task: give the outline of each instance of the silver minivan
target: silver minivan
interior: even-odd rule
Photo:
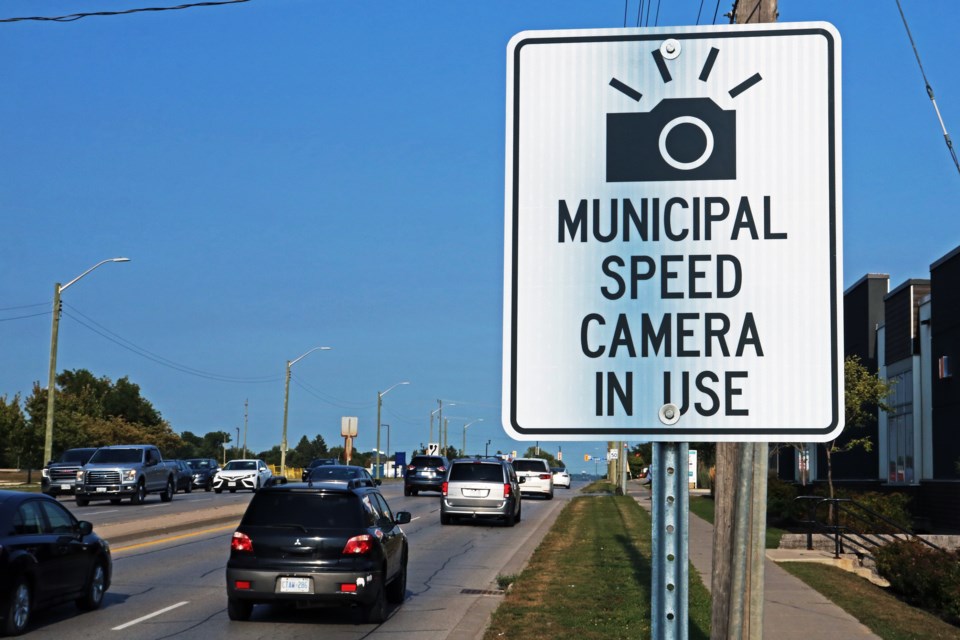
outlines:
[[[440,513],[441,524],[448,525],[458,518],[467,518],[474,519],[485,518],[502,520],[507,526],[512,526],[521,519],[521,505],[520,484],[524,480],[518,477],[513,467],[509,462],[496,458],[457,459],[451,462],[442,486],[442,497]]]

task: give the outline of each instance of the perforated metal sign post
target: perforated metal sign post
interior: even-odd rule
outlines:
[[[508,46],[503,389],[503,425],[516,439],[698,441],[821,441],[835,438],[843,427],[839,35],[826,23],[785,24],[591,31],[522,32]],[[676,404],[675,419],[663,420],[662,408]]]

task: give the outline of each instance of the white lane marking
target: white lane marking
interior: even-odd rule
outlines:
[[[150,508],[163,507],[170,506],[171,503],[166,503],[160,502],[162,503],[157,503],[144,506],[143,508],[146,509]]]
[[[152,613],[141,617],[114,628],[112,630],[117,631],[122,630],[139,623],[160,615],[184,605],[188,604],[188,601],[183,601]]]
[[[421,516],[416,516],[411,518],[411,522],[414,521],[421,519]]]
[[[115,512],[120,511],[117,509],[110,509],[112,510],[96,511],[88,512],[86,511],[82,512],[82,515],[86,516],[103,514]]]

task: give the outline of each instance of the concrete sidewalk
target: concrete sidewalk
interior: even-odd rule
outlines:
[[[833,640],[878,639],[868,628],[825,597],[777,565],[768,554],[764,569],[765,573],[763,637],[781,640]],[[701,575],[704,583],[709,591],[712,572],[712,547],[713,529],[712,524],[690,513],[688,528],[689,532],[688,555],[690,561]],[[651,507],[650,492],[631,482],[627,492],[643,507],[649,511]]]

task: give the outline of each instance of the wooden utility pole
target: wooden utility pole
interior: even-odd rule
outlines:
[[[715,516],[713,546],[712,605],[711,638],[762,639],[764,558],[768,455],[768,443],[718,443],[716,457],[715,498]],[[735,0],[732,12],[732,21],[737,24],[767,23],[776,22],[778,15],[777,0]],[[737,514],[748,519],[737,527]],[[737,534],[746,535],[746,540],[740,539]]]

